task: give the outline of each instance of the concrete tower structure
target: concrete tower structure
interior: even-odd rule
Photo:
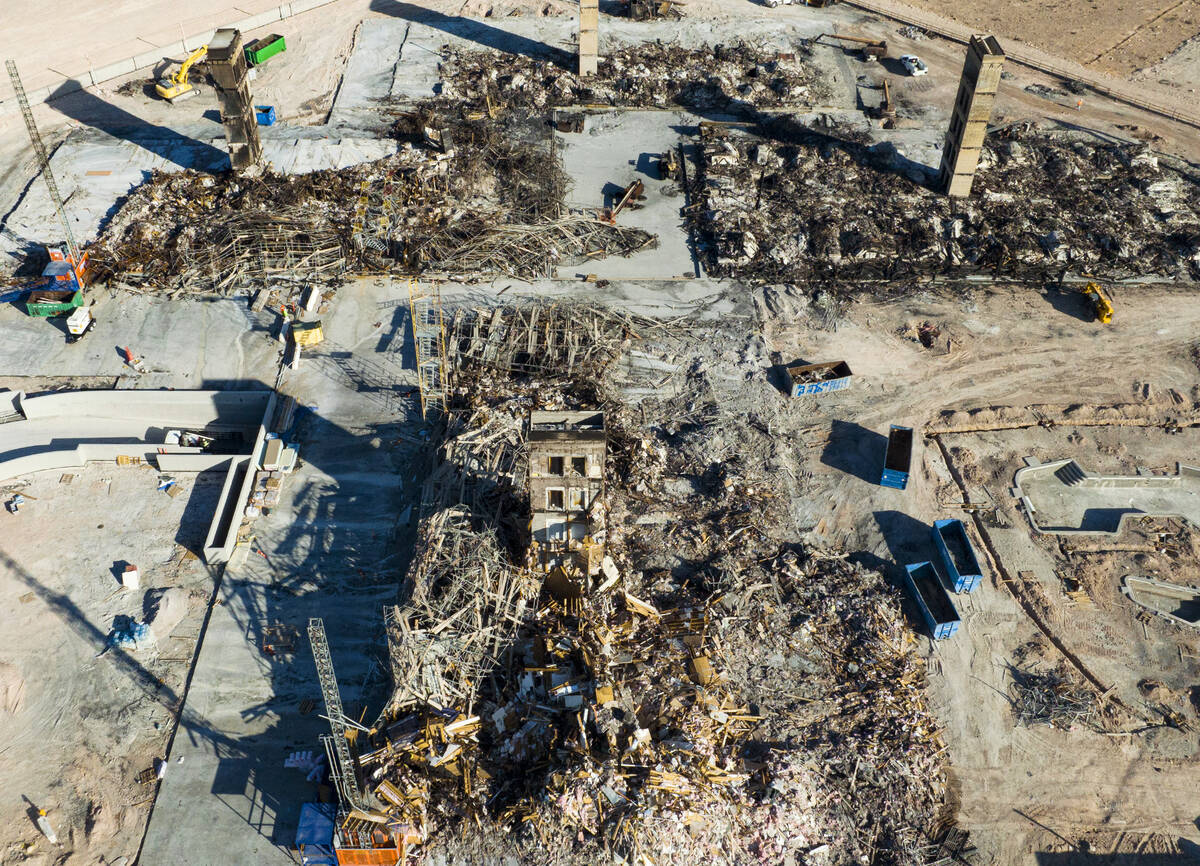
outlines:
[[[970,41],[943,151],[940,172],[940,183],[950,197],[969,196],[1004,64],[1004,53],[994,36],[972,36]]]
[[[579,37],[579,73],[580,77],[596,75],[598,70],[598,29],[599,13],[598,0],[580,0]]]

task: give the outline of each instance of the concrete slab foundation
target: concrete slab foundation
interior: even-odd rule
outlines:
[[[1054,462],[1024,467],[1016,473],[1015,482],[1033,527],[1038,532],[1061,534],[1093,534],[1116,535],[1121,531],[1126,520],[1136,516],[1177,517],[1200,527],[1200,468],[1179,465],[1177,475],[1101,476],[1089,474],[1071,458]]]

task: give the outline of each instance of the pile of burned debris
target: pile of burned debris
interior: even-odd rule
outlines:
[[[807,60],[806,49],[785,53],[744,42],[695,49],[658,41],[619,47],[601,57],[597,76],[581,78],[569,64],[524,55],[462,50],[449,46],[443,47],[441,97],[469,111],[486,112],[513,109],[543,109],[594,104],[607,106],[665,108],[680,106],[697,111],[733,111],[743,108],[751,110],[824,103],[829,95],[828,84],[822,81],[818,69]]]
[[[350,816],[398,849],[476,833],[488,851],[555,850],[574,862],[607,854],[662,864],[782,862],[785,857],[825,863],[931,863],[944,793],[941,738],[925,704],[924,669],[894,591],[877,575],[839,555],[799,546],[783,499],[753,492],[770,489],[763,467],[730,459],[680,504],[661,496],[667,477],[692,458],[677,453],[678,435],[649,422],[611,386],[616,348],[650,327],[581,308],[556,318],[581,323],[603,349],[572,364],[567,350],[556,376],[528,359],[528,334],[555,317],[541,311],[496,311],[509,328],[469,329],[494,351],[480,356],[464,328],[450,346],[455,371],[446,434],[422,497],[419,544],[398,605],[387,615],[394,695],[378,721],[354,744],[367,800]],[[529,418],[534,410],[587,408],[603,405],[607,435],[606,491],[590,508],[588,537],[570,543],[571,554],[548,567],[529,538]],[[697,560],[671,568],[665,562],[684,549]],[[694,423],[688,435],[704,437],[704,424]]]
[[[1047,279],[1073,267],[1113,278],[1148,275],[1191,280],[1200,277],[1200,178],[1176,161],[1170,164],[1143,148],[1040,133],[1027,126],[1008,127],[989,138],[970,198],[952,199],[931,191],[932,170],[909,161],[892,146],[844,140],[785,121],[764,127],[758,136],[712,126],[702,128],[702,164],[692,183],[697,207],[690,219],[705,240],[711,273],[783,283],[816,277],[898,280],[921,275],[987,273],[1016,278]]]
[[[347,274],[393,270],[401,273],[448,272],[473,280],[500,274],[528,278],[548,275],[555,267],[611,255],[627,255],[656,243],[655,235],[602,221],[595,212],[569,212],[563,205],[568,186],[545,125],[512,117],[503,124],[461,122],[457,128],[459,144],[421,134],[387,158],[342,169],[291,175],[268,171],[256,175],[157,172],[130,193],[92,248],[91,257],[98,279],[112,277],[129,287],[158,291],[223,294],[278,280],[332,284]]]

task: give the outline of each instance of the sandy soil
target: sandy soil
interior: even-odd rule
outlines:
[[[75,472],[68,482],[60,472],[40,473],[7,486],[20,488],[29,500],[16,515],[4,512],[0,544],[0,596],[5,603],[5,640],[0,653],[0,669],[23,680],[22,700],[14,712],[0,705],[1,826],[5,827],[0,863],[93,864],[136,854],[155,789],[134,779],[164,753],[212,585],[208,570],[184,545],[200,545],[220,488],[205,478],[185,477],[179,497],[156,493],[158,474],[148,467],[94,466]],[[149,650],[104,649],[113,623],[125,616],[142,622],[160,595],[170,587],[181,587],[190,599],[184,619]],[[49,847],[30,818],[30,808],[45,808],[61,846]],[[113,570],[127,561],[140,566],[141,584],[137,590],[122,588]]]
[[[986,0],[915,0],[912,4],[990,32],[999,37],[1013,38],[1104,72],[1125,76],[1140,68],[1151,65],[1172,52],[1184,41],[1200,32],[1200,3],[1195,0],[1153,0],[1146,2],[1127,0],[1035,0],[1029,2],[1000,4]]]
[[[1034,852],[1061,852],[1092,843],[1099,852],[1179,853],[1196,850],[1195,806],[1187,792],[1200,783],[1196,709],[1188,689],[1200,678],[1195,637],[1163,622],[1140,623],[1119,597],[1119,577],[1134,569],[1200,576],[1193,533],[1188,530],[1173,557],[1133,552],[1066,557],[1052,538],[1035,539],[1007,492],[1025,454],[1046,459],[1071,454],[1105,472],[1145,465],[1161,471],[1195,450],[1195,430],[1174,436],[1157,429],[1063,427],[946,437],[959,472],[965,469],[972,500],[1002,503],[992,534],[1010,573],[1033,571],[1047,621],[1058,639],[1117,693],[1130,712],[1125,720],[1132,729],[1161,719],[1137,687],[1144,678],[1166,679],[1170,706],[1190,720],[1190,732],[1160,726],[1136,737],[1018,726],[1009,710],[1007,666],[1020,646],[1043,636],[991,569],[984,586],[968,597],[956,596],[965,624],[957,637],[934,645],[922,637],[929,659],[934,706],[943,724],[963,822],[977,845],[997,863],[1028,863]],[[914,480],[903,494],[877,487],[868,442],[893,423],[923,427],[942,409],[1053,403],[1174,402],[1170,388],[1190,402],[1197,398],[1190,323],[1200,316],[1200,300],[1183,292],[1155,289],[1119,290],[1118,317],[1109,328],[1096,324],[1076,298],[996,288],[959,295],[918,294],[900,302],[857,304],[834,333],[814,332],[785,310],[768,328],[768,343],[786,359],[847,360],[857,376],[852,389],[812,407],[814,432],[829,424],[825,436],[796,436],[798,454],[818,449],[801,467],[812,475],[804,496],[816,537],[849,551],[896,580],[900,563],[929,558],[928,524],[942,517],[972,518],[954,505],[963,498],[935,444],[928,440],[917,450]],[[1082,613],[1065,594],[1058,576],[1079,571],[1095,588],[1094,605]],[[903,334],[918,321],[935,322],[952,345],[928,349]],[[1135,368],[1113,368],[1111,358],[1133,351],[1144,363]],[[1153,544],[1158,526],[1124,540],[1130,546]],[[1063,660],[1050,646],[1044,654],[1050,664]],[[1163,322],[1159,311],[1170,304],[1173,321]]]

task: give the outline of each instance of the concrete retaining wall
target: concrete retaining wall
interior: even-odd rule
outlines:
[[[148,426],[222,430],[253,430],[263,423],[264,415],[273,395],[271,391],[181,391],[85,390],[19,398],[19,408],[26,419],[66,418],[109,418],[129,422],[145,422]]]
[[[223,468],[234,458],[227,454],[214,454],[200,453],[198,454],[156,454],[158,468],[165,473],[198,473]]]
[[[237,540],[237,531],[243,521],[245,509],[251,492],[267,432],[267,425],[271,420],[276,402],[276,394],[270,391],[268,400],[260,418],[258,432],[250,455],[233,459],[204,545],[204,560],[210,565],[229,561]]]
[[[210,565],[228,561],[236,540],[237,529],[241,523],[244,504],[239,505],[238,500],[247,478],[253,479],[252,459],[248,456],[241,456],[231,460],[225,480],[205,542],[203,553],[205,561]]]
[[[153,466],[158,455],[154,446],[137,443],[123,444],[82,444],[74,448],[40,452],[0,462],[0,481],[40,471],[80,469],[90,462],[115,462],[118,456],[138,457],[145,463]]]

